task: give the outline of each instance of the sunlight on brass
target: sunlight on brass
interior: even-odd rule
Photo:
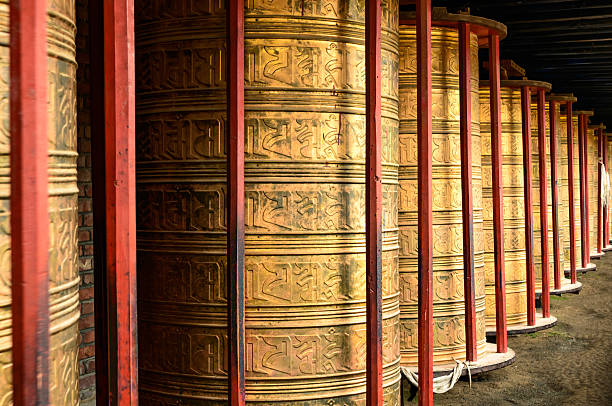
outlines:
[[[78,355],[80,337],[77,323],[80,315],[79,292],[77,216],[78,191],[77,186],[76,66],[75,51],[75,5],[73,0],[48,0],[48,135],[49,157],[49,259],[50,342],[49,365],[50,405],[75,405],[79,403],[78,382],[79,378]],[[10,134],[9,113],[9,4],[7,0],[0,0],[0,92],[2,96],[2,123],[0,127],[0,297],[0,405],[12,405],[11,344],[11,297],[10,282],[11,274],[10,241],[10,184],[9,161]]]
[[[245,321],[246,399],[248,404],[293,406],[365,405],[366,362],[365,317],[365,93],[364,6],[360,1],[292,2],[273,0],[245,2]],[[140,401],[148,405],[227,405],[225,248],[226,182],[225,109],[225,10],[216,2],[195,2],[169,11],[162,1],[136,0],[137,184],[139,355]],[[398,191],[398,1],[383,1],[382,22],[383,256],[383,380],[385,405],[399,406],[399,320],[397,199]]]

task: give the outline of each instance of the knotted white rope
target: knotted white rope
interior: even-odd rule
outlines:
[[[471,386],[471,374],[469,362],[458,361],[454,360],[457,364],[449,375],[441,376],[433,379],[433,392],[438,394],[447,392],[452,389],[461,376],[464,369],[467,369],[470,388]],[[401,367],[402,373],[414,387],[418,388],[418,373],[413,371],[406,367]]]
[[[608,199],[610,198],[610,183],[609,174],[604,165],[600,160],[600,168],[602,180],[601,198],[603,207],[608,207],[608,203],[609,203]]]

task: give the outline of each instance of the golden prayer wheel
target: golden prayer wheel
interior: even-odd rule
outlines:
[[[568,196],[564,201],[567,190],[568,178],[566,138],[567,133],[561,133],[559,104],[555,106],[557,142],[557,179],[559,202],[558,206],[559,234],[559,256],[562,272],[561,284],[563,292],[563,286],[571,285],[571,281],[563,276],[563,269],[569,266],[570,261],[569,246],[569,229],[567,225],[569,221],[569,209],[567,205]],[[534,260],[535,266],[535,292],[541,292],[542,270],[540,207],[539,152],[537,102],[531,102],[531,123],[532,179]],[[546,156],[547,215],[548,219],[549,285],[552,291],[554,287],[554,250],[552,190],[550,143],[551,142],[550,111],[548,101],[545,105]],[[553,95],[552,98],[564,100],[567,98]],[[565,252],[566,240],[567,242],[567,253]],[[565,138],[565,146],[561,143]]]
[[[588,174],[589,217],[590,253],[592,258],[600,258],[604,253],[598,253],[598,216],[599,212],[598,203],[599,187],[598,189],[599,166],[599,129],[605,129],[605,125],[599,125],[595,126],[588,126],[587,132],[588,144],[588,166],[587,170]]]
[[[542,291],[542,253],[541,240],[542,236],[540,210],[540,200],[539,143],[537,106],[537,102],[531,102],[531,142],[532,164],[532,196],[533,218],[533,238],[534,254],[535,276],[535,287],[536,291]],[[548,240],[548,265],[549,284],[551,288],[554,288],[554,279],[552,270],[554,266],[553,233],[552,201],[551,176],[550,145],[550,126],[549,105],[545,102],[546,166],[546,189],[547,212],[546,211],[548,229],[546,233]],[[550,83],[540,82],[547,85],[545,90],[549,91],[551,87]]]
[[[608,203],[607,210],[608,214],[609,236],[609,241],[604,242],[605,245],[612,245],[612,206],[612,193],[612,189],[608,194]],[[607,132],[607,138],[608,142],[606,147],[608,151],[607,157],[608,159],[607,165],[608,177],[610,181],[610,175],[612,172],[612,133]]]
[[[350,0],[331,3],[311,2],[305,3],[256,1],[245,3],[245,336],[246,399],[248,404],[311,406],[364,404],[366,396],[365,259],[365,10],[361,1]],[[138,249],[139,370],[140,398],[142,404],[227,405],[227,344],[226,259],[225,14],[223,3],[199,2],[169,11],[165,2],[136,0],[137,241]],[[397,198],[398,194],[398,1],[383,1],[382,20],[383,268],[383,380],[385,405],[399,405],[399,319]]]
[[[504,234],[505,278],[507,322],[508,327],[525,324],[527,319],[525,223],[525,215],[522,132],[521,90],[514,84],[520,81],[501,81],[501,126],[502,170]],[[483,194],[485,246],[486,300],[486,324],[488,328],[495,327],[494,241],[491,152],[490,99],[490,91],[488,81],[482,81],[480,87],[480,113],[482,150]]]
[[[440,13],[441,9],[434,9],[431,36],[432,79],[433,207],[433,349],[434,365],[441,366],[466,358],[463,253],[460,136],[458,29],[452,26],[441,26],[447,15]],[[402,366],[417,366],[418,298],[418,228],[417,95],[416,35],[413,14],[407,13],[400,16],[400,46],[399,91],[400,98],[399,173],[399,212],[400,246],[399,266],[401,301],[401,352]],[[481,359],[486,347],[485,314],[483,224],[482,212],[480,143],[478,85],[478,58],[479,36],[477,32],[470,32],[471,81],[472,173],[473,199],[474,278],[476,321],[477,358]],[[496,22],[471,16],[461,16],[474,22],[475,26],[501,26]]]
[[[573,132],[573,186],[574,208],[574,222],[575,238],[574,242],[575,250],[576,270],[587,270],[582,265],[582,249],[580,193],[579,145],[578,140],[578,116],[574,114],[572,118]],[[564,269],[566,273],[570,271],[570,245],[571,241],[569,237],[570,224],[569,223],[569,195],[568,188],[560,188],[560,198],[563,203],[564,210],[568,213],[564,220],[566,221],[564,229],[568,231],[566,233],[567,239],[564,244],[564,254],[568,259]],[[564,111],[560,118],[560,137],[563,154],[568,158],[567,119],[567,115]],[[568,169],[566,180],[569,187],[569,162],[566,166]]]
[[[50,337],[49,348],[49,404],[54,405],[75,405],[79,403],[78,366],[79,332],[77,323],[80,315],[79,299],[78,244],[77,228],[78,224],[77,152],[76,91],[75,6],[74,1],[49,0],[47,9],[48,89],[48,109],[49,183],[49,294]],[[0,405],[12,405],[11,310],[10,170],[9,165],[10,139],[9,92],[9,0],[0,0],[0,19],[2,23],[0,34],[0,90],[3,102],[3,115],[0,139],[1,173],[0,204],[2,208],[0,225]]]

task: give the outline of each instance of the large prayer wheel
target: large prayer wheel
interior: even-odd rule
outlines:
[[[554,113],[556,118],[557,149],[558,153],[556,162],[557,170],[557,184],[559,200],[558,208],[559,232],[559,257],[561,268],[561,283],[562,287],[559,293],[563,292],[563,286],[571,285],[571,280],[564,277],[563,270],[569,267],[570,262],[569,245],[569,209],[567,205],[568,195],[566,198],[568,181],[568,161],[565,132],[561,133],[559,104],[556,104]],[[539,146],[538,131],[537,103],[532,103],[531,107],[532,171],[533,218],[534,236],[535,290],[541,293],[542,285],[541,227],[540,218]],[[550,108],[549,103],[545,103],[546,155],[547,202],[548,216],[549,285],[552,291],[555,285],[554,274],[554,250],[552,190],[552,165],[550,151],[551,134],[550,121]],[[551,96],[564,101],[567,97]],[[565,145],[561,141],[565,139]],[[567,253],[564,247],[567,246]]]
[[[79,294],[77,215],[78,206],[77,169],[76,95],[75,5],[72,0],[49,0],[47,9],[48,89],[48,122],[47,129],[49,153],[49,305],[50,327],[49,358],[49,405],[75,405],[79,403],[78,368],[79,333],[77,323],[80,315]],[[2,124],[0,128],[0,165],[1,169],[0,208],[0,405],[12,405],[11,312],[10,189],[9,154],[10,150],[9,83],[9,0],[0,0],[0,90],[2,102]]]
[[[582,266],[582,253],[581,222],[580,189],[579,147],[578,138],[578,115],[572,116],[573,134],[573,186],[574,208],[574,222],[575,238],[574,242],[575,250],[576,270],[586,270]],[[564,204],[564,208],[568,214],[565,218],[565,227],[567,238],[564,245],[564,255],[570,258],[570,243],[569,232],[570,228],[569,219],[569,192],[567,188],[562,188],[560,198]],[[563,154],[568,157],[567,115],[564,111],[560,118],[560,137]],[[568,259],[565,266],[565,272],[569,272],[571,264]],[[568,168],[567,183],[569,187],[569,161],[567,166]]]
[[[461,175],[459,97],[458,30],[452,27],[433,26],[432,31],[432,65],[433,219],[433,294],[434,365],[453,363],[453,359],[465,359],[465,309],[464,304]],[[417,365],[418,299],[418,223],[417,100],[416,31],[414,25],[400,25],[400,99],[399,176],[400,182],[399,201],[400,253],[399,263],[401,300],[401,349],[402,365],[413,366]],[[478,355],[482,355],[486,344],[484,324],[484,278],[481,188],[480,138],[478,108],[478,70],[473,68],[471,79],[472,109],[472,178],[474,194],[473,208],[474,216],[474,246],[476,315]],[[473,32],[470,36],[471,66],[478,67],[478,37]]]
[[[275,2],[257,1],[245,3],[245,339],[246,399],[248,404],[293,406],[364,405],[366,396],[365,259],[365,10],[361,1],[351,0],[331,2]],[[160,405],[227,405],[226,199],[225,76],[226,64],[225,11],[222,2],[177,2],[175,8],[154,0],[136,0],[137,225],[138,229],[139,373],[141,403]],[[385,405],[399,405],[399,320],[397,200],[398,192],[398,1],[386,0],[382,7],[383,271],[383,381]]]
[[[599,163],[599,129],[606,126],[589,126],[587,131],[588,145],[588,185],[589,207],[589,226],[590,244],[591,258],[600,258],[604,253],[598,253],[598,218],[599,212],[598,203],[599,187],[598,189]]]
[[[535,288],[538,292],[542,290],[542,236],[540,210],[540,179],[539,162],[540,158],[539,151],[539,133],[537,109],[537,102],[531,102],[531,137],[532,167],[532,195],[533,217],[533,234],[535,277]],[[550,143],[550,120],[548,103],[545,103],[545,135],[546,145],[545,149],[546,153],[546,195],[547,209],[546,213],[548,229],[546,233],[548,241],[548,264],[549,286],[554,289],[554,279],[552,270],[554,266],[553,233],[552,199],[551,178]],[[540,82],[547,85],[546,90],[551,88],[550,83]]]
[[[508,86],[507,81],[501,81],[502,170],[504,235],[505,275],[507,327],[525,324],[527,319],[525,224],[525,212],[523,166],[521,90],[514,85]],[[486,325],[490,328],[495,326],[494,242],[491,151],[491,136],[489,98],[490,91],[488,82],[480,82],[480,108],[483,178],[483,195],[485,246],[486,298]]]

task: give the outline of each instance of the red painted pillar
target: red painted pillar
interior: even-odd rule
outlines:
[[[527,310],[527,325],[534,326],[536,322],[535,281],[534,247],[533,244],[533,218],[532,175],[531,127],[531,92],[529,86],[522,86],[521,92],[522,132],[523,160],[524,192],[525,210],[525,236],[526,258]]]
[[[603,250],[603,224],[602,219],[603,215],[603,211],[601,195],[602,189],[602,180],[603,182],[601,167],[603,160],[603,129],[600,128],[598,131],[598,159],[597,168],[598,188],[597,205],[598,203],[597,212],[598,217],[597,226],[597,252],[602,254]]]
[[[381,30],[380,26],[381,16],[381,7],[380,0],[367,0],[366,16],[366,143],[367,147],[366,160],[366,301],[367,312],[366,321],[367,342],[366,373],[367,377],[366,388],[366,406],[382,406],[383,402],[382,347],[382,200],[381,131]]]
[[[577,282],[576,262],[576,248],[575,243],[576,239],[575,230],[574,179],[574,158],[573,135],[573,106],[571,101],[567,101],[567,106],[566,118],[567,126],[568,163],[568,190],[569,210],[570,244],[570,275],[571,283],[574,284]]]
[[[108,354],[111,367],[110,403],[120,405],[138,405],[137,378],[136,270],[135,179],[135,120],[134,33],[133,6],[132,0],[110,0],[104,2],[105,135],[106,147],[106,259],[109,335]]]
[[[491,136],[492,170],[493,216],[494,236],[495,280],[496,335],[497,352],[502,353],[507,352],[506,302],[505,293],[504,235],[503,220],[503,194],[502,169],[501,122],[501,108],[499,34],[491,31],[489,35],[489,70],[490,92]]]
[[[416,7],[417,19],[416,23],[417,37],[417,128],[418,140],[417,144],[418,154],[418,303],[418,374],[419,396],[418,402],[420,406],[428,406],[433,404],[433,283],[432,198],[433,194],[432,187],[432,86],[431,63],[431,0],[417,0]]]
[[[586,214],[587,208],[587,200],[585,184],[587,183],[585,169],[586,165],[585,160],[585,127],[584,122],[585,116],[581,113],[578,117],[578,133],[579,155],[580,191],[580,204],[581,228],[582,268],[586,268],[588,263],[589,263],[590,257],[587,238],[588,236],[587,223],[586,223],[588,215]]]
[[[548,229],[547,200],[546,157],[546,139],[545,116],[545,89],[539,88],[537,92],[538,141],[539,161],[540,220],[541,234],[541,239],[542,293],[541,297],[543,318],[550,318],[550,296],[549,273]]]
[[[245,347],[244,306],[244,239],[245,235],[244,222],[244,58],[244,9],[243,0],[231,0],[226,3],[227,35],[227,115],[227,189],[227,288],[228,310],[228,403],[232,406],[241,406],[245,404],[245,364],[244,351]]]
[[[554,289],[557,290],[561,289],[562,272],[563,272],[560,259],[560,254],[561,248],[560,246],[559,211],[558,174],[557,167],[558,152],[557,147],[558,140],[557,127],[558,123],[556,114],[555,114],[558,104],[556,101],[550,100],[549,105],[550,144],[551,179],[552,214],[553,224],[553,243],[554,265]]]
[[[603,240],[604,238],[603,245],[607,247],[611,246],[610,245],[609,236],[609,205],[606,205],[605,209],[603,209]],[[603,164],[607,174],[609,170],[609,164],[608,159],[609,161],[608,150],[608,136],[607,132],[603,132],[603,149],[602,153],[603,159]]]
[[[471,106],[471,79],[470,24],[462,22],[459,26],[459,59],[460,77],[459,81],[460,89],[460,138],[461,160],[462,198],[463,251],[465,318],[466,352],[466,359],[473,362],[477,360],[477,345],[475,311],[474,251],[473,220],[472,162]]]
[[[47,88],[47,39],[46,30],[47,0],[10,0],[10,157],[11,183],[10,187],[11,225],[11,284],[13,387],[13,403],[18,406],[45,405],[49,403],[49,333],[48,252],[49,239],[48,194]]]

